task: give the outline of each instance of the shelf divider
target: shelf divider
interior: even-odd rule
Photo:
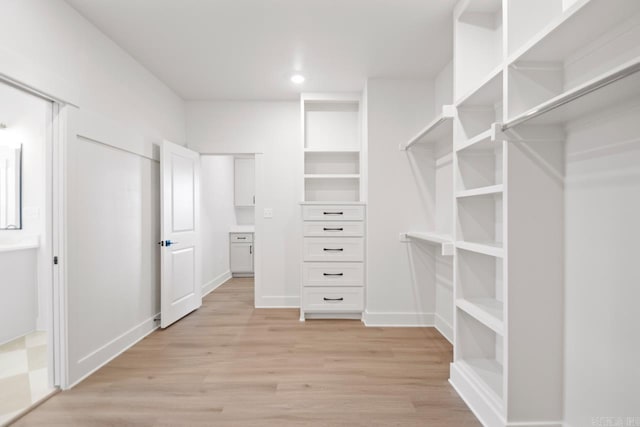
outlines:
[[[481,243],[462,241],[457,241],[455,244],[456,248],[461,249],[468,251],[491,256],[498,258],[504,258],[504,250],[499,244],[495,243]]]
[[[441,254],[444,256],[452,256],[454,251],[454,246],[453,242],[452,237],[448,235],[431,232],[407,232],[401,237],[409,240],[413,239],[418,240],[441,247]]]
[[[456,306],[501,336],[504,335],[503,307],[503,303],[491,298],[472,298],[470,299],[458,299],[456,302]]]
[[[462,198],[478,196],[489,195],[498,195],[503,193],[503,184],[494,185],[490,186],[476,188],[457,192],[456,197],[458,198]]]

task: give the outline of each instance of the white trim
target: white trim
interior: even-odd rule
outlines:
[[[490,404],[485,395],[477,389],[474,383],[463,370],[459,369],[457,365],[454,363],[450,365],[450,377],[449,382],[479,421],[486,427],[504,427],[505,423],[504,419],[494,406]]]
[[[453,326],[447,322],[444,318],[437,313],[434,313],[434,325],[437,330],[442,335],[453,345]]]
[[[300,308],[300,296],[262,296],[256,295],[256,299],[255,308]]]
[[[210,293],[226,282],[231,278],[231,271],[226,271],[213,279],[202,285],[202,291],[201,293],[203,298]]]
[[[435,313],[413,312],[408,313],[390,312],[373,312],[365,311],[363,317],[365,325],[369,327],[434,327]]]
[[[81,373],[78,379],[73,380],[68,388],[72,388],[133,346],[160,327],[155,320],[160,314],[160,313],[150,317],[104,345],[76,361],[74,364],[74,370],[82,370],[82,365],[87,365],[93,367],[87,372]]]
[[[49,72],[45,72],[42,67],[35,65],[30,61],[25,58],[8,51],[4,49],[0,49],[0,79],[7,81],[14,85],[55,102],[77,106],[79,105],[79,95],[77,85],[74,85],[62,78]]]

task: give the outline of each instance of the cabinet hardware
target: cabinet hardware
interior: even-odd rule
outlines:
[[[252,249],[252,245],[250,245],[249,249],[250,247],[250,254],[254,253],[253,252]]]
[[[247,238],[245,237],[236,237],[236,239],[240,240],[244,240]]]
[[[331,298],[323,297],[324,301],[343,301],[344,299],[343,297],[337,298]]]
[[[344,230],[343,227],[331,228],[325,227],[324,226],[323,231],[342,231]]]
[[[344,212],[328,212],[326,211],[322,213],[325,215],[344,215]]]
[[[323,248],[324,251],[336,251],[341,252],[345,250],[342,248]]]
[[[343,276],[343,273],[323,273],[324,276]]]

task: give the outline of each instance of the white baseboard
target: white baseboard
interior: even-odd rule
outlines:
[[[202,297],[204,297],[223,284],[231,278],[231,271],[226,271],[213,279],[202,285]]]
[[[439,314],[435,313],[435,327],[453,346],[453,329],[452,325],[448,323],[445,319],[440,316]]]
[[[300,296],[263,296],[256,298],[255,304],[255,308],[300,308]]]
[[[65,389],[70,389],[127,350],[154,331],[159,327],[159,323],[153,320],[161,314],[159,313],[142,322],[94,351],[81,358],[75,362],[70,362],[69,373],[69,386]]]
[[[383,312],[372,312],[366,311],[363,316],[365,325],[371,327],[434,327],[434,313],[423,313],[419,312],[409,313]]]

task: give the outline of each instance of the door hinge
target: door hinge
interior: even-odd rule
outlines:
[[[54,265],[58,265],[59,263],[59,261],[58,256],[54,256],[53,259],[53,263]]]

